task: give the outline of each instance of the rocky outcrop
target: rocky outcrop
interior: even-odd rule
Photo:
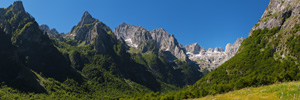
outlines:
[[[160,29],[154,29],[151,33],[151,35],[154,40],[160,51],[165,51],[169,52],[174,55],[177,59],[187,60],[187,58],[185,50],[182,45],[178,43],[176,38],[175,38],[173,34],[171,35],[163,29],[162,28]]]
[[[107,32],[111,32],[111,29],[105,25],[105,24],[94,18],[86,11],[85,11],[80,21],[77,25],[73,27],[71,31],[67,36],[74,40],[76,40],[82,43],[83,41],[85,45],[90,43],[94,43],[94,39],[99,35],[107,34]]]
[[[186,45],[185,47],[186,51],[191,53],[196,54],[200,53],[201,50],[206,50],[200,46],[199,45],[198,43],[192,43],[194,44]]]
[[[40,30],[41,30],[45,33],[43,34],[52,35],[59,34],[59,32],[54,28],[50,29],[48,25],[42,24],[44,25],[41,25],[39,26]]]
[[[124,23],[122,23],[122,24],[118,26],[118,27],[114,29],[114,32],[118,39],[123,39],[126,43],[127,45],[131,47],[138,48],[141,50],[144,43],[150,40],[152,40],[152,38],[151,34],[148,30],[143,28],[144,27],[139,26],[135,26]]]
[[[235,44],[228,43],[225,48],[225,53],[227,54],[226,59],[227,60],[228,60],[235,55],[238,51],[240,46],[245,39],[246,38],[241,37],[243,38],[239,38],[233,43]]]
[[[186,45],[185,48],[187,52],[187,54],[191,60],[196,62],[200,68],[201,71],[205,70],[209,70],[210,71],[216,68],[228,60],[236,54],[242,42],[245,38],[238,38],[234,44],[227,43],[225,51],[221,48],[220,47],[216,47],[215,49],[210,48],[207,50],[203,48],[196,43],[190,44],[191,45]]]
[[[81,46],[85,45],[92,44],[94,45],[94,49],[98,51],[100,53],[107,53],[107,47],[111,47],[108,45],[111,45],[117,42],[117,40],[111,40],[113,39],[111,36],[111,30],[108,26],[101,22],[97,19],[93,18],[87,11],[85,11],[80,21],[77,25],[73,27],[70,33],[68,33],[64,36],[67,40],[68,38],[77,41],[77,46]]]
[[[295,24],[299,23],[300,7],[300,1],[298,0],[270,0],[269,6],[266,9],[260,20],[258,22],[251,30],[249,34],[249,36],[251,36],[253,31],[259,29],[271,28],[278,27],[282,29],[288,29],[292,28]]]
[[[179,44],[174,36],[175,35],[171,35],[163,29],[154,29],[151,33],[149,30],[145,29],[140,26],[135,26],[124,23],[120,25],[112,32],[120,39],[125,40],[128,46],[133,47],[140,50],[145,51],[146,46],[150,46],[144,44],[151,44],[158,50],[156,51],[160,51],[164,53],[171,58],[170,59],[170,60],[181,59],[186,60],[187,56],[186,57],[185,51],[181,44]],[[174,56],[173,58],[170,56]]]
[[[216,47],[214,50],[214,52],[224,52],[224,49],[220,47]]]

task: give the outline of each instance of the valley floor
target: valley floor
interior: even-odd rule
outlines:
[[[257,87],[245,88],[240,90],[229,92],[224,94],[220,94],[213,96],[207,96],[203,98],[193,99],[196,100],[281,100],[300,100],[300,82],[289,82],[287,83],[280,83],[267,86]]]

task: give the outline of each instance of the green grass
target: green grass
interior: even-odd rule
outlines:
[[[300,98],[300,82],[298,81],[296,82],[291,82],[278,84],[280,83],[278,83],[271,85],[259,87],[254,87],[246,88],[239,90],[230,92],[223,94],[218,94],[213,96],[211,95],[202,98],[194,99],[197,100],[281,100],[279,99],[288,100],[299,100]]]

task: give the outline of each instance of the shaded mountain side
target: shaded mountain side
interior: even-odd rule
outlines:
[[[34,18],[27,13],[24,9],[21,1],[16,1],[14,4],[5,9],[1,9],[0,24],[1,31],[4,30],[5,32],[1,32],[1,47],[6,47],[1,52],[1,64],[2,66],[1,73],[0,82],[5,84],[0,84],[0,88],[6,85],[25,92],[44,92],[58,96],[57,94],[71,95],[75,94],[84,97],[92,96],[101,99],[109,99],[130,96],[140,92],[159,91],[161,90],[161,85],[151,73],[142,65],[136,63],[130,59],[130,55],[126,53],[125,47],[122,42],[118,41],[114,35],[103,29],[106,25],[100,22],[98,23],[94,23],[91,29],[92,33],[96,34],[93,40],[94,42],[84,45],[78,46],[73,43],[83,43],[69,38],[64,39],[61,42],[49,39],[48,35],[39,29],[39,27]]]
[[[46,26],[40,28],[32,16],[26,12],[21,1],[15,1],[13,5],[9,6],[8,8],[0,9],[0,29],[5,32],[0,32],[0,47],[8,47],[0,50],[1,59],[5,59],[0,64],[8,65],[13,62],[12,66],[1,66],[4,70],[0,77],[0,83],[4,82],[0,87],[12,91],[28,93],[29,92],[44,92],[43,96],[53,96],[53,98],[68,99],[89,99],[93,98],[98,99],[118,99],[124,97],[131,97],[140,93],[159,92],[166,92],[180,88],[195,82],[203,76],[194,64],[187,61],[184,49],[177,41],[173,35],[168,34],[165,30],[161,29],[154,30],[147,38],[154,37],[157,39],[150,40],[144,44],[144,49],[140,49],[128,48],[126,44],[126,40],[118,39],[108,26],[99,20],[94,18],[86,11],[77,25],[73,27],[70,33],[57,35],[58,38],[45,33],[52,31]],[[140,35],[144,35],[143,31]],[[161,40],[167,38],[169,40]],[[29,95],[37,95],[33,93]],[[15,89],[10,89],[11,86]]]
[[[52,42],[47,35],[43,34],[35,20],[35,19],[25,12],[23,5],[21,1],[15,1],[14,4],[5,9],[5,14],[1,15],[0,19],[1,21],[1,26],[11,39],[12,43],[17,47],[16,51],[17,50],[20,60],[25,63],[30,68],[39,73],[43,73],[47,77],[52,77],[58,80],[62,81],[68,78],[73,78],[79,81],[82,81],[81,75],[71,68],[68,60],[64,58],[64,56],[53,46]]]
[[[48,25],[44,24],[43,24],[39,26],[39,29],[44,33],[42,34],[47,34],[51,40],[52,39],[53,39],[57,41],[64,41],[63,34],[64,36],[64,33],[60,33],[54,28],[50,29]]]
[[[59,34],[59,32],[54,28],[50,29],[48,25],[42,24],[44,25],[40,25],[39,28],[39,29],[45,33],[43,34],[52,35]]]
[[[4,82],[4,84],[7,84],[12,87],[17,88],[23,91],[40,92],[45,92],[45,90],[38,82],[35,75],[29,70],[19,58],[18,52],[17,51],[17,47],[13,46],[10,39],[3,31],[4,30],[0,28],[0,65],[1,63],[0,70],[0,82]]]

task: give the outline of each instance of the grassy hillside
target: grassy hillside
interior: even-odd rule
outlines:
[[[213,96],[212,95],[201,98],[195,99],[192,100],[233,100],[258,100],[256,99],[263,100],[278,100],[282,99],[287,100],[291,100],[300,99],[300,82],[287,82],[289,83],[275,84],[266,86],[258,87],[245,88],[240,90],[229,92],[224,94],[220,94]]]

